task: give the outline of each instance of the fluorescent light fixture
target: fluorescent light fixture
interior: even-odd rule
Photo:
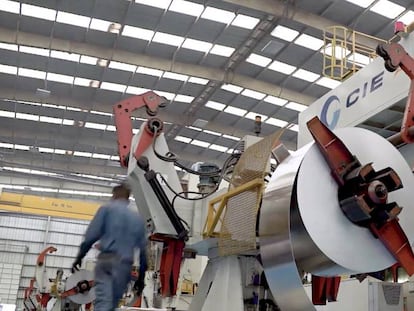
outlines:
[[[182,48],[185,48],[197,51],[204,52],[208,52],[211,48],[213,45],[212,43],[199,40],[191,39],[192,38],[189,38],[185,39],[182,45]]]
[[[20,52],[30,54],[36,55],[49,57],[49,51],[48,49],[38,48],[27,46],[20,46],[19,49]]]
[[[228,23],[232,22],[236,15],[235,13],[229,11],[207,6],[201,16],[201,18],[208,19],[216,22],[220,22],[226,24],[230,24]]]
[[[75,62],[79,62],[80,60],[80,55],[75,53],[71,53],[54,50],[51,50],[50,55],[51,57],[61,59]],[[93,63],[96,64],[96,63],[97,62]]]
[[[4,65],[0,64],[0,73],[4,73],[9,74],[16,75],[18,71],[18,68],[14,66]]]
[[[74,77],[66,75],[53,73],[48,72],[50,73],[47,73],[47,80],[57,82],[69,84],[73,84],[74,80]]]
[[[284,127],[289,124],[288,123],[288,122],[275,118],[270,118],[266,120],[265,123],[275,126],[283,128]]]
[[[125,92],[129,94],[139,95],[144,93],[148,91],[148,89],[140,88],[141,87],[128,86]]]
[[[299,112],[301,112],[307,109],[309,107],[307,106],[299,103],[293,102],[289,102],[289,103],[285,105],[285,107],[290,109],[295,110]]]
[[[62,124],[63,120],[59,118],[50,117],[46,116],[40,116],[40,122],[50,123],[55,124]]]
[[[136,72],[139,73],[149,75],[160,77],[163,75],[163,71],[161,70],[154,69],[145,67],[139,66]]]
[[[56,16],[56,10],[51,9],[28,4],[22,3],[21,12],[22,15],[27,16],[43,19],[51,21],[54,21]]]
[[[117,69],[119,70],[135,72],[137,70],[137,66],[125,63],[113,61],[110,61],[108,67],[113,69]]]
[[[219,136],[223,135],[221,133],[209,130],[203,130],[204,133],[210,134],[215,136]]]
[[[74,124],[74,120],[67,119],[63,119],[63,120],[62,124],[65,125],[73,126]]]
[[[215,144],[211,144],[209,147],[209,149],[215,150],[220,152],[224,152],[228,149],[227,147]]]
[[[92,153],[92,158],[101,159],[108,160],[110,159],[110,155],[95,153],[93,155]]]
[[[253,53],[249,55],[249,57],[245,60],[248,62],[262,67],[266,67],[272,60],[270,58],[262,56],[258,54]]]
[[[327,77],[323,77],[321,78],[315,82],[317,84],[321,86],[323,86],[330,89],[333,89],[337,87],[341,84],[341,82]]]
[[[281,106],[285,105],[288,101],[284,99],[270,95],[266,96],[264,99],[265,103],[266,102],[274,105]]]
[[[14,147],[14,145],[9,143],[0,143],[0,147],[2,148],[13,149]]]
[[[0,11],[3,11],[18,14],[20,13],[20,2],[14,1],[4,0],[0,0]]]
[[[106,128],[107,131],[114,131],[112,132],[116,131],[116,127],[112,125],[108,125]]]
[[[248,89],[244,89],[242,93],[241,94],[245,96],[253,98],[258,100],[262,100],[266,95],[266,94],[256,91]]]
[[[286,41],[291,42],[299,35],[299,32],[293,29],[281,25],[277,25],[271,33],[272,36],[282,39]]]
[[[401,16],[401,17],[397,20],[402,22],[406,25],[408,25],[414,22],[414,11],[410,10],[409,10]]]
[[[86,157],[91,157],[92,155],[92,153],[88,152],[74,151],[73,155],[75,156]]]
[[[169,100],[173,100],[176,95],[176,94],[168,92],[156,90],[154,91],[160,96],[162,96],[168,99]]]
[[[361,66],[363,66],[368,65],[371,61],[370,57],[369,57],[366,55],[364,55],[356,52],[349,55],[348,58],[349,61]]]
[[[89,79],[82,78],[78,77],[75,77],[74,82],[75,85],[83,86],[87,87],[91,86],[90,85],[91,80]]]
[[[288,129],[292,131],[297,132],[299,131],[299,128],[297,124],[290,124],[288,127]]]
[[[225,84],[221,86],[221,88],[230,92],[232,92],[238,94],[243,90],[243,88],[232,84]]]
[[[35,121],[39,121],[39,116],[37,115],[22,113],[16,113],[16,119],[26,120]]]
[[[374,4],[370,9],[372,11],[376,13],[384,16],[391,19],[394,19],[404,11],[406,10],[404,7],[397,4],[393,2],[386,0],[380,0]]]
[[[238,116],[242,117],[243,116],[246,114],[247,110],[231,106],[227,106],[224,110],[224,112]]]
[[[0,110],[0,117],[13,118],[15,118],[15,112],[9,111]]]
[[[96,65],[98,60],[98,58],[84,55],[81,55],[80,60],[80,62],[85,64]]]
[[[173,0],[169,8],[170,11],[174,11],[183,14],[199,17],[202,12],[203,12],[204,8],[204,6],[200,4],[194,3],[189,1],[181,0]]]
[[[253,120],[255,120],[256,117],[259,116],[261,117],[261,121],[264,122],[268,117],[268,116],[254,112],[248,112],[245,116],[245,118]]]
[[[17,144],[14,144],[14,149],[19,150],[29,151],[30,150],[30,146]]]
[[[182,74],[172,73],[174,72],[169,72],[165,71],[163,75],[163,78],[174,79],[172,80],[186,81],[189,77],[189,76]]]
[[[222,110],[227,106],[224,104],[213,101],[208,101],[205,105],[206,107],[220,111],[224,111]]]
[[[200,132],[203,131],[201,128],[193,126],[186,126],[186,128]]]
[[[240,138],[238,137],[226,134],[222,134],[224,135],[222,137],[233,140],[238,141],[240,141]]]
[[[231,25],[236,26],[242,28],[249,29],[253,29],[258,24],[260,20],[257,18],[241,14],[237,14],[236,18],[232,21]]]
[[[40,79],[44,80],[46,76],[46,72],[42,71],[35,70],[24,68],[19,68],[18,71],[18,75],[21,76],[33,78]]]
[[[269,66],[268,69],[283,73],[287,75],[289,75],[296,70],[296,67],[282,62],[274,60]]]
[[[232,55],[235,49],[231,47],[223,46],[224,45],[215,44],[211,50],[210,51],[211,54],[219,55],[221,56],[228,57]]]
[[[365,8],[369,7],[375,0],[345,0],[347,1],[354,4],[359,6]]]
[[[88,28],[92,18],[76,14],[60,11],[58,11],[56,19],[56,22],[72,25],[81,27],[86,28]]]
[[[95,18],[92,18],[90,25],[90,29],[98,30],[99,31],[107,32],[109,31],[109,27],[114,23],[112,22]]]
[[[151,40],[154,34],[154,31],[151,30],[138,27],[128,26],[130,25],[125,25],[122,32],[122,35],[125,36],[136,38],[149,41],[150,40]]]
[[[174,139],[181,142],[186,143],[190,143],[192,139],[187,137],[181,136],[176,136]]]
[[[163,9],[167,9],[169,6],[171,2],[171,0],[156,0],[158,1],[150,0],[135,0],[136,3],[144,4],[145,5],[159,8]]]
[[[208,148],[210,145],[210,143],[203,141],[194,139],[194,140],[191,141],[190,144],[201,147],[206,148]]]
[[[324,41],[322,40],[306,34],[302,34],[293,42],[296,44],[307,48],[315,51],[319,50],[324,44]]]
[[[161,32],[156,32],[154,35],[152,42],[158,42],[158,43],[170,45],[179,47],[183,42],[184,40],[184,37],[179,36]]]
[[[127,87],[126,85],[114,83],[106,82],[102,82],[100,88],[103,89],[124,93]]]
[[[195,77],[190,77],[188,81],[192,83],[198,84],[205,85],[209,82],[209,80],[201,78]]]
[[[95,123],[91,122],[86,122],[84,126],[85,128],[89,128],[101,130],[105,130],[107,126],[106,124]]]
[[[14,51],[18,51],[19,47],[18,45],[14,44],[12,44],[0,42],[0,49],[2,49]]]
[[[313,82],[320,78],[320,75],[303,69],[299,69],[295,72],[294,72],[292,76],[309,82]]]
[[[186,95],[181,94],[177,94],[174,99],[174,101],[182,102],[187,103],[191,103],[194,99],[194,97]]]

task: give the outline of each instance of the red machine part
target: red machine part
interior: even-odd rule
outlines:
[[[146,107],[146,112],[151,116],[156,116],[159,107],[163,107],[166,103],[166,99],[157,95],[155,92],[150,91],[143,94],[134,96],[117,103],[113,107],[118,143],[118,149],[121,166],[126,167],[128,166],[128,157],[130,152],[132,137],[133,137],[131,116],[132,112],[142,107]]]
[[[326,305],[326,301],[332,302],[337,300],[337,298],[341,277],[321,277],[312,275],[312,301],[314,305]]]
[[[58,250],[54,247],[50,246],[45,249],[38,255],[37,262],[37,266],[43,266],[45,259],[46,255],[57,251]]]
[[[80,282],[74,287],[66,291],[61,294],[61,298],[65,298],[69,296],[75,295],[79,293],[83,293],[89,291],[93,286],[94,288],[95,284],[94,280],[87,280]]]
[[[385,62],[385,67],[388,71],[393,72],[399,67],[405,72],[410,79],[411,83],[406,106],[405,109],[404,116],[401,128],[401,136],[404,142],[409,143],[414,142],[414,137],[409,131],[410,127],[414,126],[414,60],[399,43],[391,43],[389,44],[384,44],[378,45],[377,50],[377,54],[383,58]]]

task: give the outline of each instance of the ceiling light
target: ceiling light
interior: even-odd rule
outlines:
[[[265,123],[279,127],[283,128],[284,127],[289,124],[288,123],[288,122],[275,118],[270,118],[266,120]]]
[[[106,128],[107,131],[114,131],[112,132],[116,131],[116,127],[112,125],[108,125]]]
[[[294,102],[289,102],[289,103],[285,105],[285,107],[290,109],[295,110],[299,112],[301,112],[307,109],[308,107],[308,106]]]
[[[96,65],[98,60],[98,58],[84,55],[81,55],[80,60],[81,64],[82,63],[93,65]]]
[[[288,129],[292,131],[297,132],[299,131],[299,128],[297,124],[290,124],[288,128]]]
[[[258,24],[260,20],[257,18],[241,14],[237,14],[236,18],[232,21],[231,25],[247,29],[253,29]]]
[[[393,19],[395,18],[402,13],[405,9],[404,7],[397,4],[393,2],[386,0],[380,0],[374,4],[370,9],[372,11],[376,13],[384,16],[388,18]]]
[[[345,0],[347,1],[354,4],[364,8],[366,8],[372,4],[375,0]]]
[[[155,92],[160,96],[162,96],[169,100],[175,99],[173,98],[177,95],[176,94],[168,92],[156,90]]]
[[[408,25],[414,22],[414,11],[410,10],[409,10],[399,18],[398,17],[398,21],[400,21],[404,23],[406,25]]]
[[[63,120],[59,118],[50,117],[46,116],[40,116],[40,122],[50,123],[55,124],[62,124],[62,122]]]
[[[13,149],[14,147],[14,145],[9,143],[0,143],[0,147],[3,148]]]
[[[92,153],[88,152],[74,151],[73,155],[75,156],[86,157],[91,157],[92,155]]]
[[[299,69],[295,72],[294,72],[292,76],[309,82],[313,82],[320,78],[320,75],[303,69]]]
[[[74,120],[67,119],[63,119],[63,120],[62,124],[65,125],[73,126],[74,124]]]
[[[125,92],[129,94],[140,95],[148,91],[148,89],[140,88],[141,87],[128,86]]]
[[[58,74],[49,72],[48,74],[47,72],[47,80],[57,82],[69,84],[73,84],[74,81],[74,77],[66,75]]]
[[[247,110],[231,106],[227,106],[224,110],[224,112],[239,116],[241,117],[245,115],[247,111]]]
[[[224,135],[222,137],[233,140],[238,141],[240,141],[240,138],[238,137],[226,134],[222,134]]]
[[[39,147],[39,149],[38,147],[39,152],[44,153],[54,153],[54,149],[52,148]],[[33,171],[30,172],[33,173]]]
[[[248,89],[245,89],[241,94],[245,96],[253,98],[258,100],[262,100],[266,95],[266,94],[256,91]]]
[[[208,83],[209,81],[209,80],[201,78],[195,77],[190,77],[188,81],[192,83],[204,85]]]
[[[99,111],[95,111],[93,110],[91,111],[90,112],[90,113],[99,115],[108,116],[112,117],[114,115],[111,113],[103,112]]]
[[[79,62],[80,60],[80,56],[79,54],[71,53],[64,52],[55,50],[51,50],[50,56],[53,58],[56,58],[70,61]],[[95,61],[94,66],[96,63]]]
[[[15,118],[15,112],[9,111],[0,110],[0,117],[13,118]]]
[[[324,44],[324,41],[322,40],[306,34],[302,34],[293,42],[296,44],[310,49],[316,51],[320,49]]]
[[[207,6],[201,16],[201,18],[208,19],[216,22],[220,22],[225,24],[229,24],[235,17],[235,13],[229,11]]]
[[[266,67],[271,61],[271,59],[267,57],[262,56],[254,53],[253,53],[249,55],[249,57],[245,60],[248,62],[262,67]]]
[[[127,87],[126,85],[114,83],[106,82],[102,82],[100,86],[101,89],[104,89],[119,92],[124,93]]]
[[[238,94],[243,90],[243,88],[232,84],[225,84],[221,86],[221,88],[230,92],[232,92]]]
[[[348,58],[349,61],[361,66],[363,66],[367,65],[371,62],[371,58],[366,55],[364,55],[356,52],[349,55]]]
[[[12,44],[0,42],[0,49],[2,49],[14,51],[18,51],[19,46],[15,44]]]
[[[102,67],[106,67],[108,65],[109,61],[106,59],[98,59],[97,61],[97,65]]]
[[[273,61],[273,63],[269,65],[268,69],[269,69],[283,73],[289,75],[296,70],[296,67],[279,61]]]
[[[298,36],[299,32],[290,28],[281,25],[277,25],[271,33],[272,36],[291,42]]]
[[[221,56],[228,57],[232,55],[235,49],[234,48],[221,45],[215,44],[211,50],[210,51],[211,54],[219,55]]]
[[[113,61],[110,61],[108,66],[109,68],[121,70],[134,72],[137,70],[137,66],[125,63]]]
[[[264,101],[274,105],[281,106],[285,105],[288,101],[284,99],[277,97],[269,95],[264,98]]]
[[[186,128],[197,131],[198,132],[204,131],[202,129],[194,126],[186,126]]]
[[[139,66],[136,72],[139,73],[160,77],[163,75],[163,71],[161,70],[154,69],[145,67]]]
[[[191,141],[190,144],[205,148],[208,148],[210,145],[210,143],[203,141],[194,139],[194,140]]]
[[[122,35],[125,36],[136,38],[149,41],[150,40],[151,40],[154,34],[154,31],[147,29],[125,25],[122,32]]]
[[[18,14],[20,13],[20,3],[16,1],[2,0],[0,0],[0,11],[3,11]]]
[[[136,3],[144,4],[145,5],[159,8],[163,9],[167,9],[169,6],[171,2],[171,0],[155,0],[157,1],[151,0],[135,0]]]
[[[163,78],[167,78],[182,81],[188,81],[186,80],[190,77],[189,76],[181,74],[179,74],[171,72],[164,72],[163,77]]]
[[[21,11],[22,9],[21,14],[25,16],[29,16],[41,19],[49,20],[50,21],[54,21],[56,16],[56,10],[51,9],[37,6],[23,3],[22,6]]]
[[[110,159],[110,155],[95,153],[93,155],[92,153],[92,158],[101,159],[108,160]]]
[[[76,85],[82,86],[89,87],[90,85],[91,80],[90,79],[86,79],[78,77],[75,77],[74,82],[75,86]]]
[[[20,52],[30,54],[36,55],[49,57],[49,51],[48,49],[38,48],[27,46],[20,46],[19,49]]]
[[[169,8],[170,11],[174,11],[183,14],[199,17],[202,12],[203,12],[204,8],[204,6],[200,4],[194,3],[189,1],[181,0],[173,0]]]
[[[61,11],[58,11],[56,19],[56,22],[72,25],[81,27],[86,28],[88,28],[92,18],[84,16],[65,12]]]
[[[111,26],[112,22],[95,18],[92,18],[90,25],[90,29],[106,32],[108,31],[110,26]]]
[[[255,120],[257,116],[260,116],[261,118],[262,123],[264,121],[269,117],[265,115],[264,115],[254,112],[248,112],[245,116],[245,118],[253,120]]]
[[[9,74],[16,75],[18,71],[18,68],[14,66],[4,65],[0,64],[0,73],[4,73]]]
[[[17,144],[14,144],[14,149],[19,150],[29,151],[30,150],[30,146]]]
[[[67,110],[80,112],[81,110],[82,112],[82,109],[75,107],[73,107],[67,106]]]
[[[182,102],[187,103],[191,103],[194,99],[194,97],[186,95],[178,94],[177,94],[174,99],[174,101]]]
[[[21,76],[33,78],[40,79],[44,80],[46,76],[46,72],[42,71],[35,70],[24,68],[19,68],[18,71],[18,75]]]
[[[215,136],[219,136],[223,135],[221,133],[209,130],[203,130],[204,133],[210,134]]]
[[[317,84],[325,87],[331,89],[333,89],[339,86],[341,83],[340,81],[334,80],[330,78],[326,77],[323,77],[321,78],[315,82]]]
[[[101,130],[105,130],[107,126],[106,124],[95,123],[91,122],[86,122],[84,126],[85,128],[89,128]]]
[[[208,101],[205,105],[206,107],[220,111],[224,111],[222,110],[227,106],[224,104],[212,101]]]
[[[181,136],[176,136],[174,139],[181,142],[186,143],[190,143],[192,139],[187,137]]]
[[[183,42],[182,47],[183,48],[185,48],[197,51],[203,52],[207,52],[210,50],[213,45],[212,43],[199,40],[197,40],[188,38]]]
[[[213,144],[212,143],[209,147],[209,149],[215,150],[220,152],[224,152],[229,148],[224,146]]]
[[[154,36],[152,41],[164,44],[175,46],[179,46],[183,43],[184,39],[184,37],[179,36],[161,32],[156,32]]]

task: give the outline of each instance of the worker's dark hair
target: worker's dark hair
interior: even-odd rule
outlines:
[[[128,184],[126,183],[122,183],[122,184],[115,186],[112,191],[113,197],[115,199],[123,198],[124,199],[128,199],[131,193],[131,190]]]

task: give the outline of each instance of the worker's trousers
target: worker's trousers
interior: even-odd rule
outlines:
[[[117,255],[104,253],[99,255],[95,269],[95,287],[96,297],[94,307],[94,311],[113,311],[118,305],[119,301],[127,287],[128,282],[131,280],[131,262],[122,262]]]

